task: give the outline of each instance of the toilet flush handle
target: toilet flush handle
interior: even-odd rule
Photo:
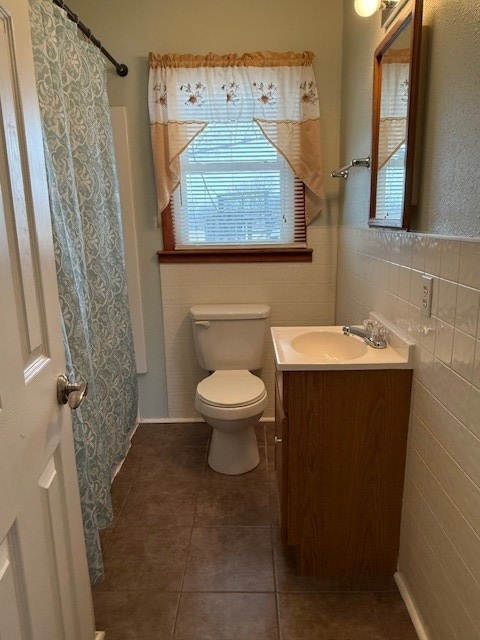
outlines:
[[[199,325],[205,327],[205,328],[209,328],[210,324],[210,322],[205,320],[197,320],[193,323],[195,323],[195,325]]]

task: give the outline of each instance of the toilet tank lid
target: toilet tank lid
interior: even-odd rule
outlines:
[[[190,315],[193,320],[208,320],[223,319],[227,320],[267,318],[270,314],[270,308],[268,305],[259,303],[260,304],[223,304],[201,305],[195,305],[190,308]]]

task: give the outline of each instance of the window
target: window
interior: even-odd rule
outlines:
[[[180,156],[180,184],[173,194],[172,202],[175,245],[177,249],[214,247],[291,246],[295,244],[300,247],[305,245],[305,220],[303,183],[296,177],[284,158],[268,141],[254,122],[230,122],[226,123],[210,123],[195,139]]]
[[[391,155],[388,161],[379,169],[377,179],[377,197],[376,218],[388,220],[401,220],[403,214],[405,186],[405,156],[406,146],[403,141],[398,149]]]
[[[164,250],[159,252],[159,258],[177,261],[197,261],[205,259],[225,259],[241,252],[242,259],[281,259],[294,254],[301,260],[311,260],[311,252],[306,247],[306,225],[322,208],[323,196],[318,99],[311,63],[313,56],[310,52],[278,54],[269,51],[251,54],[229,54],[224,56],[150,55],[149,105],[159,213],[164,233]]]
[[[375,218],[393,223],[401,221],[403,216],[405,192],[406,160],[407,114],[409,90],[410,50],[406,49],[389,50],[383,57],[379,131],[376,206]]]

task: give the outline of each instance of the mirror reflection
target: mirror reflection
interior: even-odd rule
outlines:
[[[408,229],[411,216],[414,164],[415,128],[417,117],[418,80],[421,24],[421,0],[412,1],[407,6],[399,21],[393,25],[375,51],[372,144],[372,163],[370,225]]]
[[[409,88],[410,54],[409,40],[411,36],[411,24],[398,37],[382,58],[382,76],[380,106],[378,149],[377,185],[376,196],[376,217],[396,223],[401,222],[404,207],[406,147]]]

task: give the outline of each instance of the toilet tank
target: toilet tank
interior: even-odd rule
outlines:
[[[213,305],[195,305],[190,308],[190,316],[192,321],[195,347],[198,360],[201,367],[209,371],[242,369],[253,370],[259,369],[263,365],[266,331],[270,309],[266,304],[217,304]]]

